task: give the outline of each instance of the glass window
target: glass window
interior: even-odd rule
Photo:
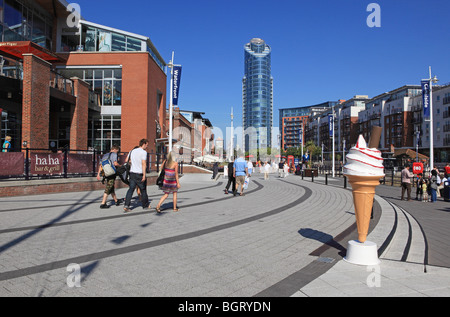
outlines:
[[[45,23],[42,19],[35,15],[34,17],[33,26],[33,30],[32,41],[42,46],[45,45],[45,37],[46,39],[45,32]],[[69,45],[67,38],[63,36],[65,43],[63,44]]]
[[[86,80],[93,79],[93,70],[89,69],[84,71],[84,77],[85,75],[84,79]]]
[[[122,79],[122,69],[114,69],[114,78],[117,79]]]
[[[84,50],[87,51],[96,51],[97,35],[97,31],[95,28],[87,27],[83,26],[82,38],[82,42],[84,45]]]
[[[102,95],[102,81],[100,80],[95,80],[94,83],[94,87],[93,85],[94,91],[97,95],[101,97]]]
[[[103,105],[106,106],[111,106],[112,104],[112,81],[110,80],[106,80],[104,81],[103,94]]]
[[[136,39],[129,37],[127,39],[127,51],[141,51],[141,40]]]
[[[99,30],[98,35],[98,51],[103,52],[107,52],[111,51],[112,41],[112,36],[111,32],[103,31],[104,30]]]
[[[3,0],[0,0],[0,23],[3,22],[3,11],[4,5]],[[1,40],[1,34],[0,35],[0,42]],[[1,32],[1,29],[0,31]]]
[[[113,70],[111,69],[105,69],[104,72],[103,78],[113,78]]]
[[[124,35],[116,34],[118,33],[113,33],[112,36],[112,51],[126,51],[126,38]]]
[[[4,11],[4,22],[11,30],[15,30],[20,28],[22,23],[22,5],[16,1],[10,0],[5,0]]]
[[[94,77],[94,79],[103,79],[103,70],[97,70],[99,69],[95,70]]]
[[[119,116],[117,120],[116,118],[113,122],[113,129],[116,130],[121,130],[121,120]]]
[[[7,27],[6,27],[4,31],[4,41],[22,41],[26,40],[24,37],[13,31]]]
[[[114,86],[113,105],[121,105],[121,98],[122,82],[119,80],[115,80],[114,82]]]

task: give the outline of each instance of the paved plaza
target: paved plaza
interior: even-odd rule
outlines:
[[[266,181],[261,173],[254,175],[245,196],[224,195],[226,179],[213,180],[206,174],[186,174],[180,180],[182,186],[178,195],[179,212],[173,212],[171,196],[163,205],[163,212],[159,215],[154,208],[162,195],[155,185],[147,186],[152,210],[144,210],[135,196],[132,213],[123,214],[123,206],[100,210],[102,191],[39,195],[24,197],[0,198],[0,296],[153,296],[176,297],[261,297],[370,296],[450,296],[450,270],[444,259],[448,258],[448,232],[427,234],[432,222],[425,214],[424,226],[417,212],[422,209],[439,215],[441,223],[448,223],[450,216],[448,204],[442,200],[435,204],[395,201],[399,188],[384,186],[377,188],[371,231],[368,240],[375,242],[379,249],[381,264],[373,267],[359,266],[342,261],[349,241],[357,237],[351,190],[342,188],[342,178],[330,179],[327,186],[320,177],[314,181],[295,176],[280,179],[274,174]],[[124,198],[127,189],[118,189],[118,198]]]

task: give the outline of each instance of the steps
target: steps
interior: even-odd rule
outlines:
[[[405,262],[427,264],[428,248],[425,236],[418,222],[410,214],[400,207],[394,204],[389,202],[396,215],[396,223],[394,227],[393,235],[387,247],[385,248],[380,256],[380,259],[385,259]]]

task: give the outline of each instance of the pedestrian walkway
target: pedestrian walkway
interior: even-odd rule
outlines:
[[[342,261],[348,241],[355,236],[355,221],[351,191],[338,186],[327,186],[292,176],[280,179],[273,175],[265,181],[262,174],[254,174],[244,197],[223,194],[226,182],[222,177],[217,182],[207,175],[187,174],[180,179],[182,186],[178,195],[179,212],[172,212],[171,196],[165,203],[161,215],[153,210],[162,194],[154,185],[147,187],[152,209],[144,210],[135,196],[132,213],[122,214],[122,207],[112,206],[108,209],[99,209],[102,191],[3,198],[0,210],[0,296],[155,296],[180,297],[325,296],[450,296],[450,270],[421,262],[424,241],[412,223],[414,235],[405,239],[404,230],[411,231],[405,224],[414,220],[400,207],[377,195],[369,240],[376,242],[382,252],[381,265],[368,271],[366,267],[352,265]],[[118,198],[124,197],[126,189],[118,189]]]

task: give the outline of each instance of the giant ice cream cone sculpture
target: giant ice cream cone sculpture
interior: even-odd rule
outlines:
[[[380,185],[379,181],[384,175],[383,160],[381,156],[381,152],[374,148],[368,148],[365,140],[361,134],[356,145],[352,148],[346,158],[348,163],[344,166],[344,174],[348,179],[352,187],[358,233],[358,242],[365,243],[368,233],[376,186]]]

